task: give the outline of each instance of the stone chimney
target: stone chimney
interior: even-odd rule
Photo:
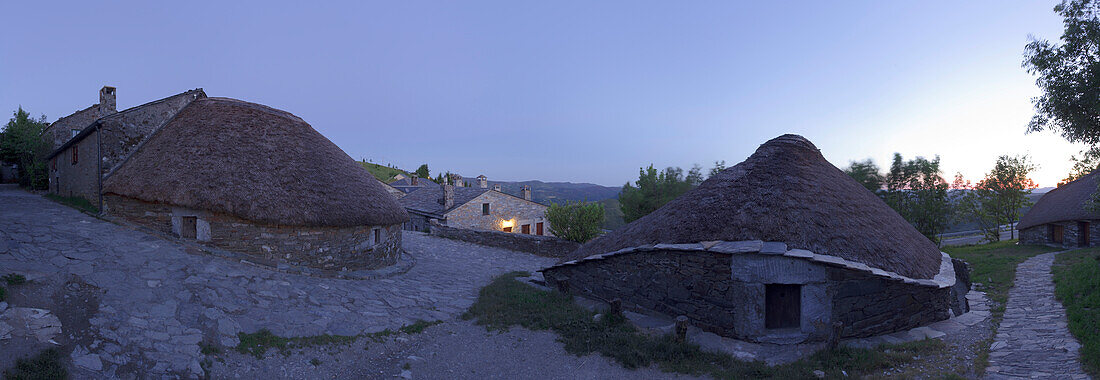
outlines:
[[[526,185],[524,185],[522,191],[522,195],[524,199],[530,201],[531,199],[531,191],[530,186]]]
[[[418,174],[412,173],[414,174],[410,174],[410,182],[412,186],[417,186],[419,185],[419,181]]]
[[[493,190],[501,193],[502,189],[500,184],[494,184],[493,186]]]
[[[444,194],[443,199],[444,210],[448,210],[454,206],[454,186],[449,184],[444,184],[443,187]]]
[[[459,187],[463,187],[464,185],[462,176],[457,174],[452,174],[451,177],[454,186]]]
[[[478,187],[484,189],[488,188],[488,184],[487,177],[483,175],[479,175],[477,178]]]
[[[116,105],[116,87],[105,86],[100,89],[99,113],[104,116],[115,113],[117,112]]]

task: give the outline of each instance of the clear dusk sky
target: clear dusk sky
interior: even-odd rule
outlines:
[[[855,1],[851,2],[555,1],[508,1],[269,2],[11,1],[0,5],[4,18],[0,41],[0,110],[10,114],[18,105],[51,121],[97,102],[101,85],[117,86],[120,110],[200,86],[211,96],[232,97],[284,109],[301,117],[351,155],[412,170],[420,164],[469,175],[485,174],[491,179],[588,182],[616,186],[636,178],[639,166],[711,166],[713,161],[741,162],[766,140],[787,132],[806,135],[838,168],[868,156],[886,168],[894,151],[908,157],[941,155],[946,178],[958,171],[976,181],[1000,154],[1029,154],[1041,169],[1032,177],[1042,186],[1052,186],[1070,170],[1069,156],[1082,149],[1051,133],[1024,134],[1038,88],[1020,64],[1029,35],[1055,40],[1061,35],[1061,20],[1051,10],[1057,1]]]

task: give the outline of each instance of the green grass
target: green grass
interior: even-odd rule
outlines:
[[[21,285],[26,283],[26,279],[23,275],[12,273],[0,277],[0,279],[4,280],[8,285]]]
[[[316,346],[336,344],[348,344],[362,337],[374,342],[382,342],[384,338],[401,333],[412,335],[420,333],[430,326],[442,323],[442,321],[430,321],[419,320],[409,325],[405,325],[395,330],[387,329],[377,332],[351,336],[337,335],[321,335],[302,337],[294,337],[288,338],[275,335],[268,329],[262,329],[252,334],[238,333],[239,343],[235,349],[239,352],[252,355],[261,360],[268,349],[276,349],[284,355],[289,355],[289,350]]]
[[[408,176],[410,175],[402,170],[389,167],[377,164],[359,161],[359,163],[371,173],[374,177],[383,182],[389,183],[396,175],[401,174]]]
[[[1093,248],[1062,253],[1057,256],[1052,271],[1055,284],[1055,295],[1067,310],[1069,331],[1082,343],[1080,354],[1084,368],[1093,378],[1100,377],[1100,249]]]
[[[3,371],[4,380],[29,380],[33,379],[38,380],[67,379],[68,373],[65,366],[62,362],[62,354],[56,349],[52,348],[43,351],[33,358],[18,359],[14,368]]]
[[[728,355],[703,351],[698,345],[674,341],[670,336],[654,337],[642,334],[623,318],[612,316],[594,319],[595,313],[576,305],[569,296],[556,292],[542,291],[516,281],[516,277],[527,276],[522,272],[513,272],[494,279],[492,283],[480,290],[478,300],[462,317],[472,319],[489,330],[505,330],[515,325],[534,330],[550,330],[557,333],[567,352],[580,356],[597,352],[618,362],[626,368],[648,367],[654,365],[664,371],[733,379],[751,378],[814,379],[813,370],[825,371],[827,378],[861,377],[913,361],[917,357],[941,351],[945,344],[938,340],[928,340],[898,345],[885,345],[873,350],[844,348],[820,351],[807,358],[793,363],[771,367],[762,362],[746,362],[737,360]]]
[[[98,214],[99,212],[98,208],[90,201],[82,197],[65,197],[53,194],[45,194],[46,198],[82,211],[94,214]]]

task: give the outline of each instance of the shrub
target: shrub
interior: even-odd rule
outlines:
[[[556,236],[568,240],[580,243],[584,243],[598,236],[604,219],[604,208],[602,204],[595,202],[586,203],[578,202],[567,202],[563,204],[554,203],[546,210],[546,216],[550,224],[550,231]]]

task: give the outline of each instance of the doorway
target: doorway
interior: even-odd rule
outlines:
[[[1058,244],[1062,244],[1064,237],[1064,226],[1055,224],[1050,225],[1050,236],[1051,242]]]
[[[1090,230],[1089,232],[1090,222],[1077,222],[1078,234],[1078,247],[1088,247],[1090,240]]]
[[[181,238],[194,239],[197,237],[197,216],[183,216],[181,219],[180,234]]]
[[[765,327],[768,329],[773,329],[796,328],[800,327],[801,317],[801,285],[781,284],[766,284],[765,289]]]

